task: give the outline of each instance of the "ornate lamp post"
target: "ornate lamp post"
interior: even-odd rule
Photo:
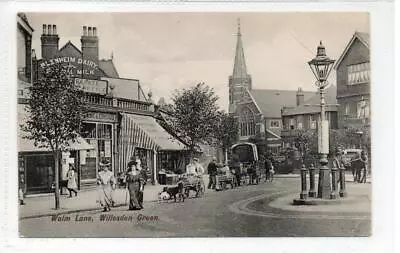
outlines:
[[[313,73],[317,80],[315,84],[319,88],[320,94],[320,102],[321,112],[320,123],[318,127],[318,150],[320,154],[319,182],[318,187],[318,198],[330,198],[331,189],[329,168],[327,167],[328,161],[327,156],[329,152],[329,124],[325,117],[325,89],[328,85],[327,79],[332,69],[333,65],[335,61],[326,56],[325,49],[321,41],[317,49],[317,56],[308,63]]]

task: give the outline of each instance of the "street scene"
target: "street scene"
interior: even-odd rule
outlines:
[[[370,77],[370,21],[367,13],[88,13],[17,13],[17,50],[18,87],[17,120],[18,173],[19,231],[21,237],[323,237],[371,236],[372,182],[371,154]]]

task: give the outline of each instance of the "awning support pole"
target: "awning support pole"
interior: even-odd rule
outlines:
[[[153,165],[154,163],[153,169],[153,173],[152,173],[153,175],[152,184],[155,185],[157,184],[157,152],[154,148],[153,153]]]

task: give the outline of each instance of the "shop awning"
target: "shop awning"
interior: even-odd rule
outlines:
[[[121,136],[120,140],[124,143],[128,143],[133,145],[136,147],[145,149],[156,150],[156,151],[160,150],[177,151],[186,149],[185,145],[170,134],[161,126],[157,122],[155,118],[149,116],[130,114],[122,113],[121,132]]]
[[[17,116],[18,121],[17,139],[17,144],[18,152],[47,152],[51,151],[50,148],[40,148],[35,146],[33,140],[27,139],[23,137],[28,135],[20,127],[20,125],[25,123],[27,115],[27,113],[21,105],[18,105],[18,118]],[[73,140],[68,141],[64,148],[67,150],[87,150],[94,149],[94,147],[86,142],[87,141],[78,134],[77,133],[77,137]]]

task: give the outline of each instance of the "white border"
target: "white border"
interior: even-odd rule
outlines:
[[[247,252],[251,251],[290,252],[393,252],[394,184],[394,109],[394,83],[393,4],[388,2],[380,3],[373,2],[365,3],[348,2],[300,3],[164,3],[159,4],[137,3],[133,4],[121,3],[98,3],[36,2],[20,3],[0,3],[0,93],[1,97],[0,112],[0,135],[1,143],[0,164],[4,165],[5,170],[0,175],[1,186],[5,182],[5,190],[0,189],[0,205],[7,208],[1,210],[0,221],[8,221],[1,228],[0,251],[5,252],[14,251],[49,252],[112,251],[123,250],[127,251],[170,252],[182,251],[191,252]],[[16,74],[16,15],[16,11],[92,11],[159,11],[251,11],[255,12],[266,11],[369,11],[371,15],[371,37],[372,79],[373,151],[373,236],[368,238],[262,238],[246,239],[242,238],[226,239],[50,239],[18,239],[17,206],[16,200],[17,186],[16,168],[17,160],[16,138],[13,134],[16,128],[16,94],[15,90]]]

